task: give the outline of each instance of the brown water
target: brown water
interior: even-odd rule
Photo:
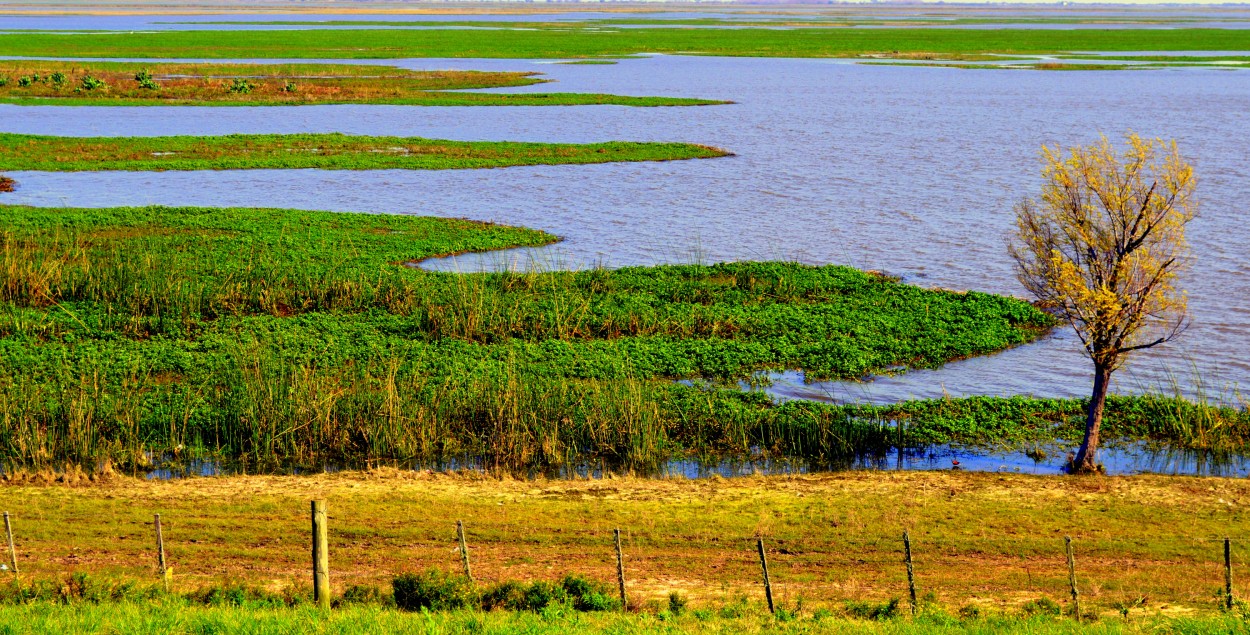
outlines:
[[[733,150],[734,158],[669,163],[538,167],[467,171],[119,173],[14,173],[22,187],[5,201],[46,205],[112,206],[137,204],[267,206],[467,217],[542,228],[567,239],[557,247],[455,259],[434,266],[467,270],[531,263],[560,267],[781,258],[885,270],[915,284],[1021,295],[1004,247],[1015,201],[1039,188],[1038,148],[1045,143],[1089,143],[1101,133],[1119,137],[1125,130],[1176,139],[1201,176],[1202,215],[1189,228],[1197,262],[1185,280],[1195,323],[1181,341],[1141,359],[1119,375],[1116,390],[1131,392],[1179,383],[1188,392],[1227,393],[1250,382],[1250,272],[1245,196],[1250,190],[1250,73],[1193,68],[1126,72],[983,71],[858,65],[842,61],[690,57],[624,59],[618,65],[576,66],[513,60],[409,60],[406,67],[541,70],[560,82],[531,89],[731,98],[735,105],[697,108],[552,107],[446,108],[347,106],[280,108],[71,108],[0,106],[0,131],[67,135],[139,135],[333,131],[462,139],[586,142],[619,139],[699,142]],[[780,376],[776,391],[792,397],[879,401],[953,394],[1082,395],[1090,375],[1073,337],[1062,331],[1042,341],[996,355],[864,384],[804,384],[799,374]]]

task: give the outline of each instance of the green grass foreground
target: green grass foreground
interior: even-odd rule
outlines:
[[[255,169],[321,169],[346,170],[395,169],[466,169],[534,165],[584,164],[629,161],[664,161],[728,156],[725,150],[695,144],[614,142],[586,144],[499,142],[468,142],[405,137],[350,136],[336,133],[316,134],[141,137],[60,137],[0,133],[0,170],[65,171],[141,171]]]
[[[477,30],[471,29],[399,30],[171,31],[167,32],[91,34],[15,33],[0,35],[0,56],[184,58],[236,59],[247,58],[402,58],[406,57],[559,58],[649,53],[787,57],[850,57],[868,54],[915,54],[970,55],[992,53],[1054,53],[1084,51],[1250,51],[1250,31],[1235,29],[991,29],[896,28],[882,29],[707,29],[647,28],[595,31],[576,28],[568,30]]]
[[[474,89],[525,86],[546,82],[530,72],[414,71],[384,66],[336,64],[197,64],[28,61],[0,61],[0,102],[22,105],[86,105],[111,106],[162,105],[237,106],[345,104],[383,104],[437,106],[533,106],[582,105],[683,106],[727,103],[700,99],[571,93],[487,93],[449,92]]]
[[[45,634],[80,633],[122,633],[171,635],[217,633],[247,633],[253,635],[306,633],[343,635],[389,633],[437,634],[468,633],[507,635],[618,634],[661,635],[686,633],[819,634],[941,635],[1018,633],[1032,635],[1233,634],[1250,632],[1244,620],[1234,617],[1114,620],[1087,625],[1051,618],[1007,618],[964,620],[942,615],[926,615],[913,620],[867,621],[828,616],[779,619],[759,614],[740,616],[700,612],[679,617],[650,615],[580,614],[556,611],[541,613],[466,612],[414,614],[369,607],[352,608],[325,613],[313,608],[271,609],[216,607],[201,608],[172,604],[124,604],[60,606],[44,605],[0,607],[0,631],[15,633]]]
[[[895,367],[926,367],[1027,342],[1045,332],[1052,320],[1025,302],[981,293],[928,290],[845,267],[768,263],[643,267],[572,272],[431,273],[402,265],[428,256],[552,242],[556,238],[539,232],[440,219],[280,210],[174,208],[66,209],[0,207],[0,409],[9,414],[0,428],[0,455],[21,463],[112,460],[123,465],[146,464],[145,451],[163,453],[179,447],[256,461],[475,456],[501,467],[557,466],[593,458],[650,468],[676,454],[840,456],[892,434],[878,422],[861,426],[834,411],[816,410],[798,423],[754,394],[673,384],[675,378],[742,379],[764,369],[802,368],[820,377],[857,377]]]

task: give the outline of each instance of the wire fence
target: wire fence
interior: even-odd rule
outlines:
[[[1008,588],[996,588],[989,578],[972,575],[940,575],[938,571],[974,567],[987,560],[1018,560],[1028,580],[1027,589],[1057,591],[1055,581],[1062,578],[1072,617],[1081,620],[1083,589],[1098,588],[1098,584],[1082,577],[1081,556],[1097,560],[1105,567],[1127,567],[1139,575],[1150,576],[1157,569],[1174,567],[1173,561],[1143,559],[1136,552],[1156,545],[1141,539],[1098,538],[1089,541],[1082,555],[1082,541],[1071,536],[1018,539],[961,537],[957,540],[926,539],[918,542],[907,529],[895,539],[879,536],[834,542],[811,539],[774,541],[768,536],[733,537],[719,536],[710,538],[724,545],[741,544],[740,566],[754,556],[759,577],[756,583],[770,612],[777,612],[781,600],[801,595],[805,582],[777,582],[770,570],[770,557],[789,557],[786,566],[795,569],[820,567],[869,571],[900,578],[905,575],[907,607],[914,616],[921,607],[924,590],[975,583],[979,592],[1012,591]],[[1239,603],[1234,585],[1234,545],[1246,543],[1245,535],[1223,536],[1186,536],[1168,541],[1177,553],[1210,555],[1188,564],[1193,583],[1209,586],[1219,583],[1218,605],[1229,611]],[[308,575],[315,603],[328,608],[332,601],[330,536],[334,535],[324,499],[312,501],[309,530],[306,538],[312,554]],[[600,531],[561,532],[564,546],[604,545],[604,554],[615,553],[614,566],[621,607],[629,607],[630,531],[615,527],[609,536]],[[152,564],[167,593],[173,585],[173,568],[167,558],[165,532],[161,514],[152,515]],[[476,581],[471,558],[470,528],[461,520],[455,521],[454,554],[465,578]],[[0,566],[19,582],[22,575],[16,545],[13,516],[6,510],[3,515],[8,560]],[[451,563],[443,558],[433,565],[447,567]],[[352,538],[343,535],[340,539],[350,543]],[[970,551],[969,543],[981,547]]]

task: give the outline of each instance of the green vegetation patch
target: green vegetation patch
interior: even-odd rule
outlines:
[[[770,29],[644,28],[594,31],[586,28],[523,30],[446,29],[411,30],[387,29],[249,31],[178,31],[100,34],[17,33],[0,35],[0,56],[183,58],[237,59],[248,58],[406,58],[410,57],[571,58],[650,53],[785,57],[852,57],[867,54],[941,54],[1101,52],[1107,51],[1250,51],[1250,30],[1185,28],[1175,29],[951,29],[927,28]]]
[[[592,144],[445,141],[420,138],[355,136],[336,134],[321,134],[142,137],[57,137],[0,133],[0,170],[87,171],[115,170],[138,171],[236,169],[460,169],[536,165],[586,164],[625,161],[659,161],[728,156],[726,151],[697,144],[612,142]]]
[[[642,635],[674,635],[688,633],[804,634],[815,633],[841,634],[924,635],[975,633],[1018,633],[1032,635],[1124,635],[1168,633],[1241,633],[1245,622],[1241,612],[1177,617],[1133,614],[1132,618],[1087,616],[1085,624],[1058,614],[1059,604],[1047,599],[1034,614],[980,611],[973,604],[959,611],[928,605],[910,621],[902,618],[899,598],[887,602],[848,602],[845,610],[804,609],[801,602],[781,605],[777,614],[769,614],[758,599],[716,603],[687,610],[649,608],[636,612],[608,612],[586,613],[555,606],[544,611],[427,611],[417,618],[377,601],[343,602],[329,613],[313,605],[304,593],[282,595],[236,586],[219,589],[203,601],[161,597],[132,602],[106,597],[98,604],[80,600],[0,604],[0,628],[30,634],[159,633],[177,635],[204,633],[336,633],[340,634],[484,632],[501,635],[543,635],[628,633]],[[879,606],[895,606],[887,615]],[[125,595],[136,595],[133,582]],[[282,604],[292,598],[295,606]]]
[[[846,267],[767,263],[644,267],[573,272],[505,272],[465,275],[421,271],[403,264],[433,255],[551,242],[554,237],[526,230],[422,218],[266,210],[176,208],[62,209],[4,207],[5,229],[0,249],[0,406],[13,414],[0,433],[0,455],[21,463],[65,458],[85,462],[108,458],[126,465],[180,446],[229,457],[282,460],[477,456],[504,467],[557,466],[593,457],[644,466],[686,453],[750,455],[773,448],[770,407],[756,402],[735,406],[743,392],[676,385],[671,379],[739,380],[765,369],[801,368],[818,377],[858,377],[892,368],[928,367],[1030,341],[1049,328],[1051,320],[1025,302],[991,295],[923,289]],[[844,452],[854,439],[831,438],[793,453],[813,457]]]
[[[330,64],[198,64],[25,61],[0,61],[0,102],[27,105],[168,105],[235,106],[340,104],[350,103],[443,106],[625,105],[630,106],[676,106],[717,104],[726,102],[686,98],[642,97],[573,93],[484,93],[448,92],[472,89],[526,86],[546,81],[529,72],[414,71],[385,66]]]

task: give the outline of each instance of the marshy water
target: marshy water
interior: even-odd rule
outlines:
[[[134,173],[11,173],[21,187],[5,201],[41,205],[111,206],[136,204],[269,206],[466,217],[541,228],[566,239],[554,247],[487,254],[431,263],[436,268],[467,271],[509,266],[567,267],[780,258],[883,270],[915,284],[1021,295],[1005,250],[1015,200],[1038,190],[1040,145],[1087,143],[1102,132],[1115,137],[1127,130],[1177,139],[1199,170],[1202,215],[1189,229],[1197,261],[1185,280],[1195,323],[1182,340],[1140,358],[1118,377],[1117,391],[1132,392],[1180,385],[1187,392],[1226,395],[1250,382],[1250,265],[1245,258],[1250,229],[1242,219],[1250,183],[1250,73],[1190,68],[1146,71],[1039,72],[869,66],[841,61],[660,56],[587,66],[512,60],[402,60],[403,67],[541,71],[558,82],[524,89],[706,97],[735,100],[733,105],[695,108],[322,106],[239,108],[69,108],[0,106],[0,129],[10,132],[73,135],[142,135],[286,132],[334,132],[480,140],[591,142],[617,139],[697,142],[731,149],[737,156],[716,160],[460,171],[262,171]],[[792,397],[883,402],[916,397],[971,394],[1084,395],[1090,375],[1075,338],[1060,330],[1050,338],[1000,354],[868,383],[805,384],[793,375],[780,376],[777,391]]]
[[[459,271],[534,266],[554,268],[784,258],[812,264],[835,263],[885,271],[918,285],[1022,295],[1005,248],[1016,200],[1039,190],[1040,145],[1089,143],[1101,133],[1118,139],[1126,130],[1177,140],[1200,174],[1201,217],[1189,227],[1196,260],[1185,280],[1194,324],[1179,342],[1140,357],[1116,379],[1119,393],[1174,389],[1237,402],[1237,387],[1250,385],[1250,226],[1244,220],[1250,175],[1250,72],[1194,68],[1140,71],[1044,72],[862,65],[840,60],[660,56],[624,59],[613,65],[559,65],[546,60],[385,60],[406,68],[540,71],[557,83],[506,91],[563,91],[733,99],[734,105],[690,108],[564,107],[404,107],[384,106],[67,108],[0,106],[0,131],[81,136],[325,132],[480,140],[587,142],[615,140],[699,142],[732,150],[733,158],[677,162],[445,171],[260,171],[137,173],[10,173],[21,185],[4,202],[52,206],[182,205],[265,206],[462,217],[540,228],[565,238],[557,246],[448,259],[425,266]],[[1081,396],[1087,393],[1091,373],[1074,337],[1062,329],[1038,342],[994,355],[867,382],[805,383],[800,373],[777,374],[771,390],[785,398],[880,402],[947,395]],[[1130,461],[1116,471],[1155,470],[1152,457]],[[1029,467],[1010,457],[989,458],[1011,469]],[[929,453],[908,458],[908,465],[928,465]]]

